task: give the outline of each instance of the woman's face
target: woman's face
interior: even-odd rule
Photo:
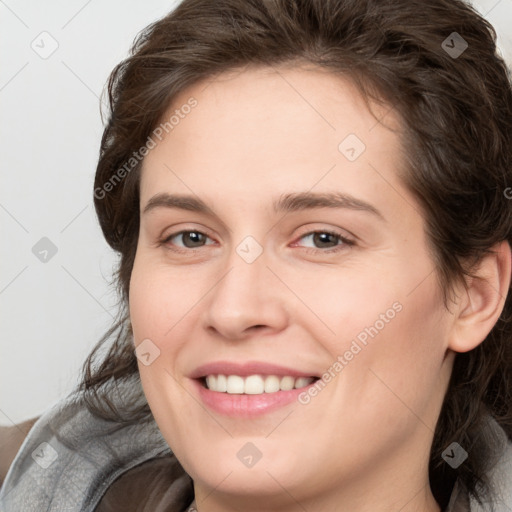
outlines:
[[[447,348],[452,316],[444,309],[418,203],[397,178],[405,160],[399,137],[374,118],[350,82],[318,69],[248,68],[191,86],[176,98],[167,118],[176,115],[144,160],[140,189],[140,232],[130,288],[130,311],[143,388],[159,428],[187,472],[194,480],[200,509],[228,510],[226,503],[251,510],[246,499],[257,495],[269,509],[343,500],[355,506],[368,498],[404,505],[406,495],[412,504],[429,494],[427,468],[430,445],[454,358]],[[393,109],[374,106],[374,113],[389,126],[400,127]],[[231,377],[209,378],[210,391],[198,377],[221,374]]]

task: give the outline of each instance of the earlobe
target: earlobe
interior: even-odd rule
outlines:
[[[472,350],[484,340],[497,322],[503,309],[510,285],[511,275],[511,249],[508,242],[504,241],[497,244],[492,248],[492,252],[483,258],[474,271],[474,277],[468,280],[468,290],[463,290],[457,305],[457,313],[450,334],[448,347],[456,352],[466,352]]]

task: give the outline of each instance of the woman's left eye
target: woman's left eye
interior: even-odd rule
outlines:
[[[314,231],[301,236],[299,240],[308,239],[314,244],[313,248],[313,252],[335,252],[343,249],[343,246],[351,246],[355,243],[338,233],[329,231]],[[322,249],[328,249],[326,250],[320,250]]]

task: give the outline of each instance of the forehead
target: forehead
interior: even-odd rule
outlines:
[[[317,184],[324,187],[343,186],[354,189],[356,182],[367,178],[369,188],[382,185],[382,174],[394,174],[403,163],[399,117],[388,105],[371,103],[372,113],[351,80],[323,69],[312,67],[257,67],[253,66],[227,72],[194,84],[177,95],[163,119],[163,123],[174,114],[174,121],[144,160],[141,185],[141,200],[160,191],[163,183],[189,193],[186,188],[200,189],[207,182],[211,194],[227,186],[233,191],[236,180],[240,197],[247,196],[245,200],[262,199],[258,192],[272,189],[310,189]],[[196,103],[192,109],[183,107],[190,104],[192,98]]]

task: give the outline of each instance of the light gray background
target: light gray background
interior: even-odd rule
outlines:
[[[111,323],[115,312],[116,297],[109,283],[116,259],[103,238],[95,216],[93,204],[93,181],[102,130],[99,96],[113,67],[126,56],[132,40],[140,30],[172,9],[177,3],[172,0],[118,0],[28,1],[0,0],[0,150],[1,160],[0,219],[2,234],[0,276],[0,424],[10,425],[40,414],[68,393],[77,382],[82,363],[94,345]],[[478,0],[474,4],[498,30],[500,47],[508,62],[512,62],[512,0]],[[50,238],[58,252],[45,263],[36,258],[31,249],[43,237]],[[31,46],[44,55],[54,44],[59,46],[52,55],[43,59]]]

